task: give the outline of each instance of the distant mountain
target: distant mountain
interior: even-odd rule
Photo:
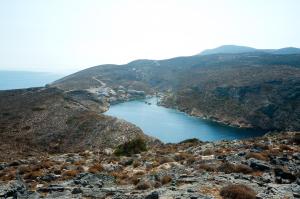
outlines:
[[[273,52],[271,53],[276,54],[300,54],[300,49],[298,48],[290,47],[286,47],[288,48],[283,48],[276,50]]]
[[[258,49],[250,47],[245,46],[229,45],[225,45],[212,49],[208,49],[203,51],[199,54],[197,55],[202,55],[221,54],[236,54],[245,53],[260,52],[274,54],[300,54],[300,49],[298,48],[290,47],[278,49]]]
[[[204,51],[199,54],[202,55],[219,54],[221,53],[224,54],[231,54],[242,53],[253,52],[257,51],[257,49],[249,47],[244,46],[230,45],[222,45],[224,46],[216,47],[218,48],[204,50]]]

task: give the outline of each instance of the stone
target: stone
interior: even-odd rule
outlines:
[[[65,187],[61,185],[50,185],[47,187],[42,187],[37,190],[40,192],[63,192],[65,189]]]
[[[22,181],[16,180],[17,181],[12,181],[8,183],[2,184],[0,186],[0,198],[5,198],[12,197],[16,198],[18,194],[26,194],[27,190],[25,185]]]
[[[144,198],[146,199],[159,199],[159,193],[156,191],[155,191],[151,193]]]
[[[72,190],[72,194],[78,194],[82,193],[82,190],[79,188],[77,187]]]
[[[52,174],[48,174],[46,175],[41,177],[40,179],[46,182],[50,182],[56,180],[58,177],[56,175]]]
[[[263,171],[267,171],[271,170],[271,164],[270,166],[267,162],[259,160],[252,158],[251,157],[248,161],[248,165],[252,168],[256,170]]]

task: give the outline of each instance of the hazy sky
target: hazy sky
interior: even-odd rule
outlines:
[[[151,59],[161,59],[184,55],[192,55],[208,48],[212,48],[225,44],[245,45],[260,48],[277,48],[291,46],[300,47],[300,0],[0,0],[0,70],[23,70],[61,72],[68,73],[99,64],[112,63],[121,64],[136,59],[146,58]]]

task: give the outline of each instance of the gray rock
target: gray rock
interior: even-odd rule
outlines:
[[[2,184],[0,186],[0,198],[5,198],[12,197],[16,198],[18,194],[19,195],[26,194],[27,190],[27,189],[24,183],[18,180],[14,181],[12,181],[8,183]]]
[[[58,177],[56,175],[52,174],[48,174],[46,175],[41,177],[40,179],[46,182],[50,182],[56,180]]]
[[[50,185],[47,187],[42,187],[38,189],[38,192],[63,192],[65,189],[65,187],[61,185]]]
[[[271,168],[271,165],[264,161],[259,160],[252,158],[251,158],[247,161],[248,163],[248,165],[252,168],[256,170],[264,171],[268,171],[271,170],[272,166]]]
[[[82,190],[79,188],[77,187],[72,190],[72,194],[78,194],[82,193]]]
[[[159,193],[156,191],[155,191],[151,193],[144,198],[146,199],[159,199]]]

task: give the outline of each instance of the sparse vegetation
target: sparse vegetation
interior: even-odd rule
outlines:
[[[249,187],[245,185],[237,184],[239,185],[229,185],[221,189],[220,194],[224,199],[254,199],[256,198],[256,194],[254,190]]]
[[[114,153],[115,155],[120,156],[124,155],[129,156],[135,154],[140,153],[147,150],[146,145],[146,143],[144,139],[140,138],[137,138],[125,143],[118,146]]]
[[[251,152],[247,154],[246,157],[247,159],[252,158],[254,158],[260,160],[267,161],[269,159],[267,154],[265,153],[257,153]]]

